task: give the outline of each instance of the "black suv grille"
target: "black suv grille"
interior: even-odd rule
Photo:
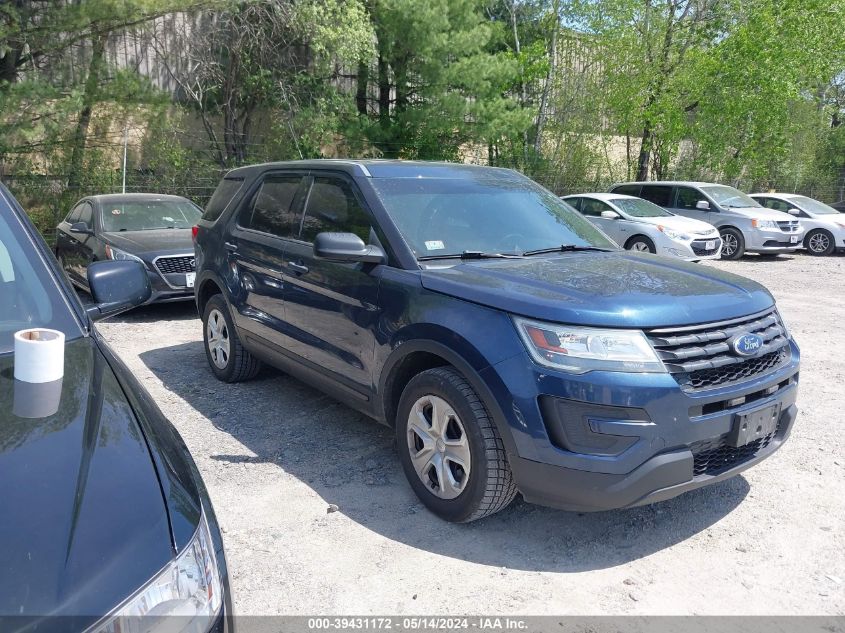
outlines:
[[[726,436],[694,443],[690,447],[694,457],[693,470],[693,476],[708,475],[712,476],[720,474],[752,458],[760,451],[767,447],[776,434],[777,430],[770,434],[741,447],[734,447],[727,444]]]
[[[743,381],[774,370],[789,359],[788,343],[785,330],[776,311],[772,310],[765,313],[719,323],[665,330],[654,330],[646,332],[659,357],[685,391],[696,391]],[[730,339],[740,333],[755,333],[763,339],[763,344],[757,355],[753,358],[737,356],[730,345]]]
[[[161,257],[154,263],[161,274],[174,274],[179,273],[183,274],[195,271],[195,259],[193,255],[185,256]]]

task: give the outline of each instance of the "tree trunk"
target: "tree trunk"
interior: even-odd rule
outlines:
[[[359,61],[357,77],[356,104],[358,113],[365,116],[368,114],[368,109],[367,96],[369,81],[369,63],[363,60]]]
[[[391,86],[389,75],[388,62],[380,50],[377,63],[378,71],[378,116],[381,132],[380,148],[384,156],[390,158],[395,158],[399,153],[395,147],[391,126],[390,106]]]
[[[82,104],[72,142],[72,150],[68,178],[68,189],[74,190],[79,188],[84,164],[88,130],[90,125],[93,108],[97,101],[99,90],[99,84],[104,64],[105,47],[108,34],[102,33],[94,36],[92,43],[92,53],[82,99]]]
[[[653,130],[650,122],[646,121],[643,131],[640,150],[638,160],[638,164],[636,180],[641,181],[648,180],[650,159],[653,142]]]
[[[546,110],[552,81],[556,76],[558,35],[560,30],[560,0],[555,0],[553,3],[554,16],[549,54],[550,58],[549,68],[541,95],[541,98],[538,110],[536,133],[534,141],[534,147],[535,155],[539,156],[542,148],[542,138],[546,117]]]

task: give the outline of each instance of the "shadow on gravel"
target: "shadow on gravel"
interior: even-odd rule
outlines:
[[[189,300],[174,302],[145,305],[117,315],[108,319],[109,322],[124,323],[157,323],[163,321],[172,321],[199,320],[195,303]]]
[[[343,514],[376,533],[408,545],[445,556],[498,567],[523,570],[571,572],[612,567],[650,555],[701,532],[731,512],[749,492],[749,484],[742,476],[653,506],[610,512],[581,514],[548,509],[517,501],[502,513],[468,525],[451,525],[432,516],[417,500],[406,481],[394,449],[392,431],[351,410],[293,378],[266,368],[255,381],[231,385],[218,382],[209,371],[200,341],[144,352],[140,358],[161,381],[220,429],[232,435],[255,455],[210,455],[213,460],[241,464],[274,464],[314,489],[328,504],[335,504]]]

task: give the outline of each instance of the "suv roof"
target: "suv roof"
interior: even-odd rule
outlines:
[[[611,189],[625,185],[665,185],[674,186],[678,185],[693,186],[718,186],[720,183],[697,181],[682,181],[669,180],[665,181],[631,181],[616,183],[611,186]]]
[[[344,171],[353,175],[371,178],[436,178],[475,178],[484,173],[495,173],[497,178],[520,179],[526,178],[511,169],[495,167],[472,165],[460,163],[418,161],[394,159],[315,159],[289,161],[271,162],[235,168],[226,174],[226,178],[248,178],[265,171],[282,168],[311,169],[334,169]]]

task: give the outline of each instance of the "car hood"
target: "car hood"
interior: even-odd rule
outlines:
[[[108,243],[124,251],[137,255],[153,255],[176,252],[185,253],[194,253],[191,229],[160,229],[155,230],[112,232],[102,232],[103,239]]]
[[[450,267],[425,269],[421,272],[422,284],[425,288],[519,315],[556,322],[593,326],[641,328],[679,326],[715,321],[748,315],[769,308],[775,301],[763,286],[745,278],[700,265],[654,255],[629,252],[595,252],[583,251],[521,259],[493,260],[461,263]]]
[[[59,384],[43,385],[33,393],[31,384],[14,381],[12,354],[0,356],[0,482],[0,504],[4,517],[0,524],[0,615],[12,615],[27,619],[59,614],[76,619],[48,619],[38,628],[82,629],[114,608],[146,582],[173,557],[171,530],[160,481],[144,436],[114,374],[91,337],[82,337],[66,344],[64,377]],[[21,407],[43,405],[53,397],[59,401],[56,413],[38,418],[18,417]]]
[[[833,231],[841,231],[845,230],[845,216],[840,214],[834,215],[818,215],[811,218],[800,218],[801,225],[827,228]]]
[[[732,207],[725,210],[734,213],[738,213],[749,218],[764,219],[762,220],[787,221],[797,219],[787,213],[764,207]]]
[[[677,216],[647,217],[635,218],[636,221],[656,226],[661,225],[678,231],[682,231],[690,233],[700,234],[718,232],[713,226],[703,221],[676,215]]]

